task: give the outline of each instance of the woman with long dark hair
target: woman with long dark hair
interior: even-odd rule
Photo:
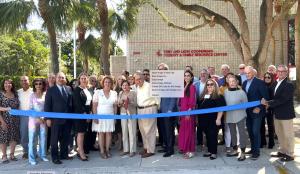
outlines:
[[[180,151],[183,152],[184,156],[185,159],[192,158],[194,155],[196,143],[195,145],[195,118],[196,117],[187,115],[188,116],[183,116],[179,118],[180,125],[178,139],[178,146]],[[193,80],[194,76],[192,72],[190,70],[186,70],[184,74],[184,86],[185,84],[184,93],[184,97],[179,99],[179,103],[180,111],[189,111],[194,109],[196,104],[196,90],[194,85],[193,84]]]
[[[268,133],[269,139],[268,144],[268,148],[271,149],[273,148],[274,144],[274,137],[275,133],[274,124],[273,111],[271,108],[267,108],[266,111],[265,117],[262,119],[261,128],[261,147],[265,147],[263,146],[267,145],[266,136],[265,132],[266,132],[265,125],[265,121],[267,118]],[[266,72],[263,79],[268,89],[269,95],[271,97],[273,96],[272,91],[273,93],[272,86],[273,82],[274,84],[274,78],[272,73]],[[272,100],[272,98],[269,99]]]
[[[205,133],[207,142],[208,152],[203,155],[205,157],[210,157],[211,161],[217,158],[217,142],[218,130],[217,126],[221,126],[221,120],[223,113],[224,112],[213,112],[215,113],[211,113],[203,114],[199,115],[198,123],[203,129]],[[226,105],[225,101],[223,96],[219,94],[219,90],[218,85],[214,80],[210,79],[209,78],[206,82],[204,90],[200,97],[198,101],[198,105],[199,109],[202,109],[218,107]]]
[[[17,143],[20,139],[20,135],[19,124],[20,120],[19,117],[13,116],[10,115],[8,111],[2,110],[6,112],[1,112],[0,119],[0,143],[2,154],[2,163],[6,164],[10,161],[17,161],[17,159],[14,154],[16,145]],[[5,108],[19,109],[19,102],[18,98],[13,81],[10,79],[5,79],[2,84],[2,91],[4,92],[0,92],[0,107]],[[6,151],[7,151],[7,147],[8,143],[10,146],[10,150],[9,161],[8,159]]]

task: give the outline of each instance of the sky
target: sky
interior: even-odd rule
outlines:
[[[28,24],[27,26],[28,30],[38,29],[38,30],[42,29],[42,25],[43,23],[42,19],[36,14],[34,15],[32,15],[29,19]],[[126,38],[121,38],[117,40],[117,44],[123,51],[126,56],[127,52],[127,45]],[[122,0],[108,0],[107,3],[109,8],[113,8],[114,7],[116,3],[120,2]],[[73,31],[68,32],[70,33],[66,33],[66,34],[68,38],[73,37]],[[93,35],[97,37],[99,37],[99,33],[95,31],[96,32],[92,32]],[[37,0],[34,0],[34,1],[37,6]],[[117,38],[113,35],[112,37],[115,39]],[[88,33],[85,35],[87,36],[90,34]]]

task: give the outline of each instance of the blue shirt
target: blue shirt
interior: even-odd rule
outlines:
[[[254,78],[250,79],[252,80],[247,80],[246,89],[245,87],[247,94],[249,89],[249,88]]]

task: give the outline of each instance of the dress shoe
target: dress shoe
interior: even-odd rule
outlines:
[[[169,157],[173,155],[175,153],[173,152],[167,152],[162,156],[165,157]]]
[[[280,152],[275,153],[277,154],[271,154],[271,157],[276,157],[279,158],[287,156],[286,155]]]
[[[141,156],[142,158],[146,158],[154,155],[154,153],[146,153]]]
[[[51,161],[55,164],[62,164],[62,162],[60,160],[56,159],[57,160],[53,160]]]
[[[23,153],[22,158],[23,160],[28,159],[28,153],[24,152],[26,153]]]
[[[68,157],[62,157],[61,160],[73,160],[73,157],[72,157],[66,156]]]
[[[256,154],[254,154],[251,156],[251,160],[257,160],[258,159],[260,155]]]
[[[243,161],[247,158],[246,157],[244,153],[241,153],[240,158],[239,156],[238,161]]]
[[[139,154],[139,155],[143,155],[143,154],[147,153],[147,149],[144,149],[140,151]]]
[[[294,159],[295,158],[287,155],[285,155],[285,157],[280,158],[280,161],[285,162],[293,161]]]

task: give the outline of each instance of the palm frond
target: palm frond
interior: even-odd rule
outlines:
[[[0,3],[0,31],[5,32],[14,32],[21,27],[26,27],[27,22],[29,17],[34,13],[37,12],[36,6],[35,6],[33,1],[19,0],[14,0],[16,1],[12,1],[4,2]]]
[[[97,48],[96,50],[97,45],[96,38],[92,35],[91,34],[82,42],[81,46],[80,44],[78,49],[84,56],[91,57],[97,57],[98,53],[97,52]]]

